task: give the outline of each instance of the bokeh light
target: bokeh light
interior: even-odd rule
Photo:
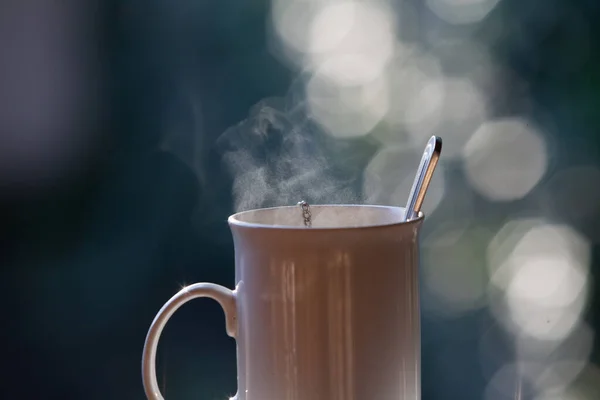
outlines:
[[[575,380],[587,364],[593,348],[594,332],[586,323],[581,323],[564,340],[557,342],[522,336],[516,338],[516,346],[517,358],[521,368],[520,374],[539,392],[562,391]]]
[[[283,51],[290,62],[294,63],[298,65],[302,63],[302,56],[308,50],[309,37],[307,34],[307,29],[322,8],[324,2],[319,0],[273,0],[271,3],[271,22],[274,33],[273,38],[283,44],[277,47],[277,51]]]
[[[488,265],[490,269],[491,284],[501,292],[493,297],[493,309],[497,318],[510,330],[518,334],[551,341],[559,341],[568,336],[578,325],[587,300],[588,274],[590,259],[590,244],[585,238],[568,226],[551,224],[541,220],[518,220],[507,223],[490,243],[488,250]]]
[[[393,55],[395,39],[395,29],[393,15],[383,2],[334,1],[336,2],[325,2],[311,23],[308,34],[307,60],[306,65],[341,85],[363,84],[379,77]]]
[[[325,131],[335,137],[353,137],[362,136],[368,133],[381,121],[388,109],[386,81],[382,78],[374,80],[365,84],[356,86],[340,86],[325,76],[316,73],[307,83],[306,91],[311,117],[323,127]]]
[[[492,11],[499,2],[499,0],[426,0],[426,3],[432,12],[436,14],[441,19],[452,24],[464,24],[480,22],[484,18]]]
[[[312,118],[322,126],[326,132],[335,137],[354,137],[366,135],[383,119],[389,109],[389,91],[386,70],[396,51],[396,18],[386,2],[360,2],[348,0],[314,1],[278,0],[273,2],[272,20],[277,40],[285,45],[281,51],[284,57],[310,76],[306,81],[306,97]]]
[[[408,130],[412,137],[415,144],[419,146],[430,136],[434,134],[439,136],[452,138],[444,147],[444,159],[451,159],[460,157],[464,146],[476,130],[486,119],[486,106],[485,99],[474,84],[470,80],[455,78],[446,78],[431,81],[424,85],[418,93],[407,110],[406,121]]]
[[[467,143],[463,153],[465,172],[467,177],[475,190],[490,200],[503,201],[517,200],[524,197],[535,187],[545,174],[548,164],[547,147],[543,137],[536,129],[531,122],[521,118],[505,118],[486,122],[481,125]]]
[[[437,82],[441,77],[441,67],[438,60],[434,57],[414,47],[405,47],[396,52],[396,56],[390,64],[388,72],[391,90],[390,111],[386,118],[390,123],[398,125],[405,123],[408,110],[413,103],[415,97],[429,84],[433,82]],[[435,108],[436,101],[438,100],[434,99],[434,105],[427,105],[428,109]]]

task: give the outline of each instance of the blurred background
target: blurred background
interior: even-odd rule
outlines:
[[[233,287],[233,247],[225,218],[234,211],[274,205],[291,205],[304,198],[310,203],[350,202],[404,205],[423,147],[431,134],[442,136],[445,148],[424,207],[427,217],[422,236],[423,400],[592,400],[600,398],[599,294],[598,289],[600,226],[600,59],[597,50],[599,3],[594,0],[273,0],[237,1],[164,0],[80,1],[5,0],[0,3],[0,281],[2,308],[0,376],[2,399],[143,399],[140,368],[144,336],[158,308],[183,285],[206,280]],[[160,380],[168,399],[224,399],[236,391],[235,342],[225,335],[222,311],[216,303],[200,300],[184,307],[165,330],[159,351]]]

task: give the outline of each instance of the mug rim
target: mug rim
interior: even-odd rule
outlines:
[[[228,217],[228,225],[251,228],[274,229],[309,231],[345,230],[350,229],[370,229],[380,227],[401,226],[407,226],[420,224],[424,220],[425,214],[420,210],[417,217],[408,221],[404,221],[381,224],[369,224],[357,226],[342,226],[320,227],[312,227],[308,228],[304,226],[280,225],[241,221],[239,217],[253,212],[297,208],[297,204],[290,206],[281,206],[260,208],[249,210],[241,211],[233,214]],[[393,210],[402,210],[403,213],[406,207],[381,205],[361,204],[311,204],[310,207],[325,207],[368,208],[373,208]]]

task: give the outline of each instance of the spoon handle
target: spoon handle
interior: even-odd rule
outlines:
[[[433,136],[429,139],[420,162],[413,185],[411,189],[405,211],[405,221],[411,220],[417,216],[423,203],[424,198],[440,156],[442,147],[442,141],[440,137]]]

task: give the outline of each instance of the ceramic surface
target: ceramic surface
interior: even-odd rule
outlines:
[[[214,284],[200,283],[185,288],[165,304],[151,326],[144,349],[143,378],[147,397],[152,400],[162,400],[155,377],[156,346],[162,329],[174,311],[193,297],[211,297],[221,304],[226,314],[227,332],[237,340],[238,373],[238,400],[420,400],[420,337],[418,275],[418,236],[423,217],[403,223],[403,209],[395,207],[338,205],[334,206],[311,206],[313,222],[311,229],[304,227],[301,210],[297,207],[285,207],[248,211],[230,216],[229,221],[234,240],[236,281],[235,291]]]

